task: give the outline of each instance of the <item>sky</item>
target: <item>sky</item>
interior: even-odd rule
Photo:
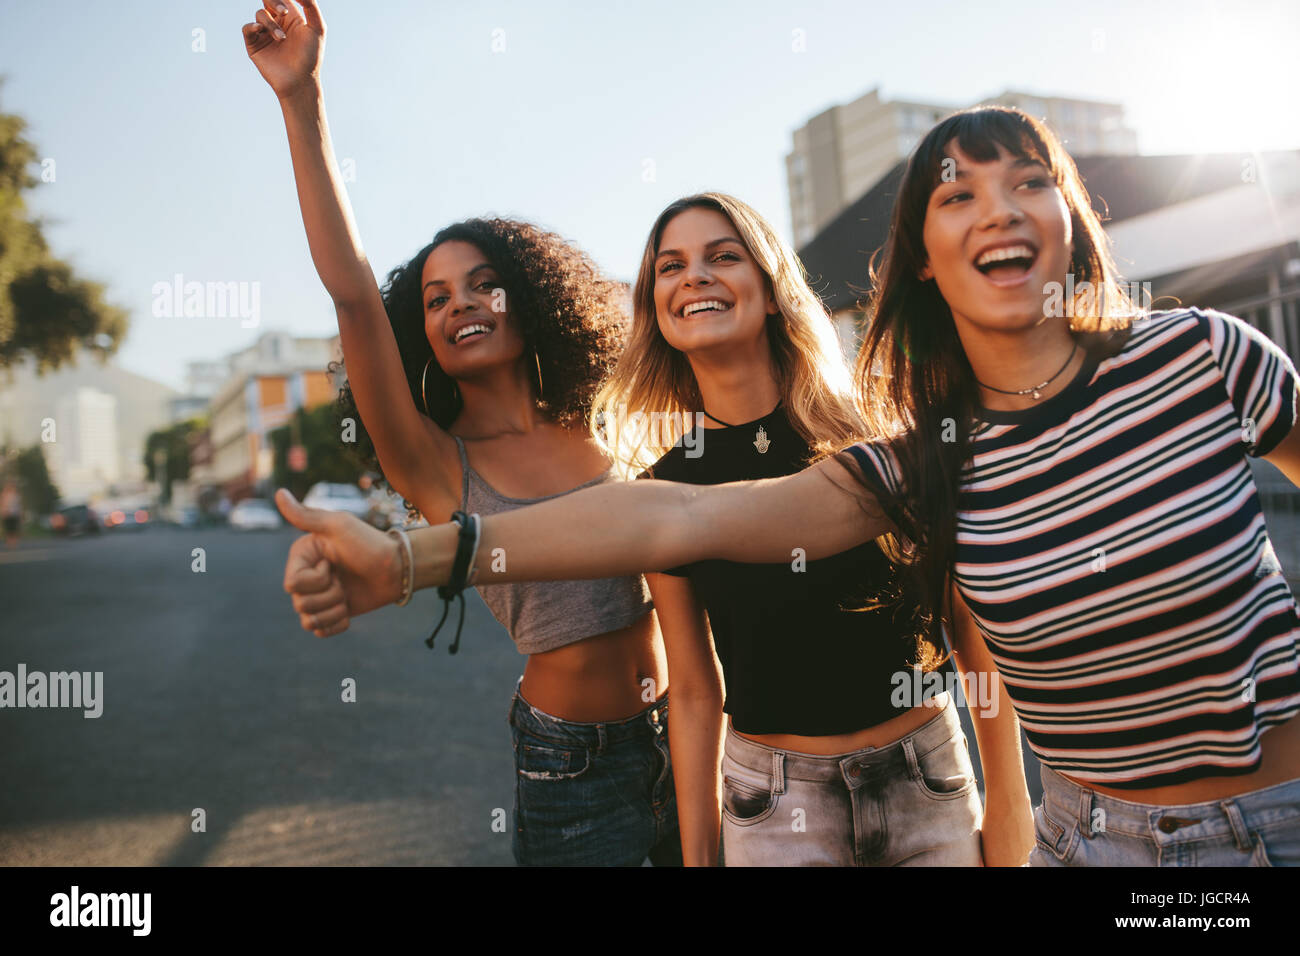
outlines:
[[[350,164],[349,198],[377,280],[412,256],[444,225],[473,215],[496,214],[528,219],[573,239],[618,279],[633,280],[646,232],[660,208],[681,195],[712,188],[736,194],[791,236],[784,163],[794,131],[819,112],[878,87],[883,97],[963,106],[1010,89],[1123,103],[1143,154],[1300,149],[1300,4],[1290,0],[1058,2],[774,2],[751,0],[633,2],[321,0],[327,35],[322,81],[336,155]],[[246,55],[240,30],[261,5],[235,0],[68,0],[58,5],[0,0],[0,111],[21,115],[49,178],[26,196],[55,253],[107,288],[107,299],[127,310],[132,324],[116,360],[132,371],[182,389],[186,361],[222,358],[270,328],[317,336],[336,332],[332,305],[314,271],[299,211],[283,122],[276,98]],[[185,281],[236,283],[257,294],[258,323],[232,309],[226,317],[155,316],[157,285]]]

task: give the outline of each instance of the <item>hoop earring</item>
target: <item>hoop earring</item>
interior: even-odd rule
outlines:
[[[542,374],[540,367],[540,360],[536,348],[534,352],[538,383],[538,396],[539,400],[543,399],[544,393]]]
[[[422,396],[427,417],[432,418],[429,408],[427,398],[427,375],[428,369],[433,360],[432,354],[426,363],[422,375],[421,383],[422,389]]]
[[[434,357],[431,355],[426,364],[422,373],[421,384],[422,397],[427,417],[432,418],[427,399],[427,373]],[[459,387],[455,379],[451,379],[453,398],[453,403],[460,401]]]

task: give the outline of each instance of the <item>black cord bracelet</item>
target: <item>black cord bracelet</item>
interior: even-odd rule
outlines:
[[[457,654],[465,612],[463,592],[471,569],[470,565],[476,552],[481,530],[481,522],[478,514],[468,515],[461,511],[455,511],[451,519],[459,525],[457,547],[448,584],[438,587],[437,592],[444,601],[443,615],[426,641],[428,648],[433,649],[435,639],[446,620],[453,599],[460,599],[460,610],[457,628],[449,653]]]

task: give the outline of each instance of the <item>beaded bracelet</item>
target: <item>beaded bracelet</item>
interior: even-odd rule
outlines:
[[[400,599],[396,602],[396,606],[402,607],[409,603],[413,595],[414,589],[414,564],[413,553],[408,534],[402,529],[388,529],[387,534],[398,539],[402,546],[400,553],[403,564],[402,571],[402,590]]]

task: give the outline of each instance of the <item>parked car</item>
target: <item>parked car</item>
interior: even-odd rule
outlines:
[[[85,504],[64,506],[50,516],[49,526],[53,532],[60,535],[75,536],[86,534],[98,534],[101,530],[100,520],[95,511]]]
[[[351,514],[363,520],[369,521],[372,507],[364,492],[356,485],[333,482],[319,482],[312,486],[302,501],[305,506],[328,511],[339,511]]]
[[[273,504],[265,499],[250,498],[241,501],[231,509],[228,520],[230,527],[240,530],[270,530],[279,529],[282,525],[281,517]]]
[[[113,531],[128,530],[141,530],[148,525],[153,516],[147,507],[140,503],[119,502],[102,506],[98,514],[104,529]]]

